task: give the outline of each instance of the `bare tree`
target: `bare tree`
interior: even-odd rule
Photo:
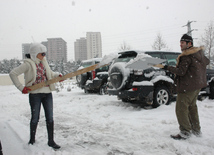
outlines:
[[[158,32],[156,39],[153,44],[152,47],[153,50],[160,50],[164,48],[168,48],[164,40],[163,39],[161,34],[159,33]]]
[[[124,40],[123,42],[119,48],[118,50],[120,51],[124,51],[129,50],[131,49],[131,45],[130,47]]]
[[[201,38],[201,42],[205,47],[205,55],[207,55],[210,60],[214,55],[214,24],[212,20],[208,25],[208,26],[205,30],[204,34]],[[210,64],[209,67],[210,69]]]

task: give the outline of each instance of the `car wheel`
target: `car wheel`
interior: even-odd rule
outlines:
[[[161,105],[168,105],[170,103],[171,97],[169,91],[169,89],[167,87],[163,86],[159,86],[155,89],[154,93],[153,106],[153,107],[157,107]]]
[[[101,86],[99,90],[99,93],[100,95],[104,95],[108,93],[107,91],[107,87],[105,83],[104,85]]]
[[[87,94],[90,92],[85,88],[84,87],[84,92]]]

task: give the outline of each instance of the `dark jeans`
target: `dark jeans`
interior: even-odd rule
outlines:
[[[31,121],[30,123],[34,125],[38,125],[37,124],[39,121],[41,105],[42,103],[44,110],[47,124],[48,123],[49,123],[53,122],[53,100],[52,93],[38,93],[36,94],[29,94],[29,101],[31,108]]]

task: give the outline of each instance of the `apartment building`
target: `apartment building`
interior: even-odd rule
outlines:
[[[102,48],[101,33],[99,32],[87,32],[86,34],[86,38],[83,38],[77,39],[75,43],[74,42],[75,55],[75,59],[76,61],[81,60],[85,60],[93,58],[98,58],[102,57]]]
[[[75,55],[75,59],[76,61],[81,60],[81,61],[83,60],[87,60],[87,42],[86,38],[79,38],[81,39],[77,39],[74,44]]]
[[[48,40],[46,45],[47,47],[47,59],[50,60],[56,61],[60,60],[61,61],[67,62],[67,43],[61,38],[47,38],[47,40]],[[43,43],[44,45],[44,42]]]
[[[86,33],[87,45],[87,59],[96,58],[102,57],[102,49],[101,34],[100,32],[88,32]]]

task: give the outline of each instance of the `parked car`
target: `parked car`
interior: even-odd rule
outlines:
[[[124,102],[136,103],[142,106],[148,105],[152,105],[152,107],[157,107],[163,104],[168,105],[176,95],[176,88],[174,84],[174,74],[159,68],[151,67],[147,69],[143,70],[131,69],[126,67],[129,61],[134,59],[140,54],[146,54],[149,56],[167,60],[164,62],[166,65],[175,66],[176,64],[176,59],[180,53],[179,52],[149,51],[126,51],[119,53],[119,57],[113,61],[109,69],[109,75],[108,88],[107,90],[109,95],[117,95],[118,99],[120,99]],[[208,86],[201,91],[201,96],[208,96],[213,99],[214,97],[214,70],[207,69],[207,74]]]
[[[83,74],[76,76],[77,83],[80,88],[84,89],[84,92],[87,93],[98,93],[102,95],[107,93],[106,85],[108,77],[108,72],[109,66],[106,66],[99,68]],[[101,58],[95,58],[91,59],[82,61],[80,66],[79,69],[85,68],[98,63],[103,59]]]

